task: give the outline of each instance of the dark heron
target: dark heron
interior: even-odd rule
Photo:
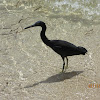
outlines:
[[[88,51],[83,47],[79,46],[75,46],[75,45],[66,41],[60,40],[49,40],[45,35],[46,27],[45,23],[41,21],[37,21],[36,23],[32,25],[25,28],[26,29],[37,26],[41,26],[42,28],[42,30],[40,34],[42,40],[47,46],[51,47],[54,51],[60,55],[63,61],[63,66],[62,73],[65,69],[66,71],[65,66],[65,59],[64,61],[65,57],[67,61],[66,68],[68,67],[68,60],[67,56],[80,55],[80,54],[85,55],[85,53]]]

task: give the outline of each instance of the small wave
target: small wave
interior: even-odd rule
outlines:
[[[98,0],[58,0],[60,1],[56,0],[41,0],[43,1],[39,0],[22,0],[14,1],[16,0],[9,1],[11,0],[6,0],[3,2],[2,3],[6,5],[7,8],[8,4],[10,6],[13,8],[18,8],[18,7],[23,9],[27,9],[32,8],[32,9],[36,8],[35,9],[41,6],[41,7],[46,9],[47,12],[51,12],[52,14],[65,15],[71,15],[69,14],[74,15],[81,16],[82,18],[86,18],[90,19],[99,18],[100,16],[100,1]]]
[[[84,17],[91,18],[95,16],[99,16],[100,14],[100,2],[97,0],[93,1],[95,0],[78,0],[80,1],[74,0],[75,1],[71,0],[62,0],[58,1],[56,0],[54,3],[54,1],[50,4],[52,4],[52,9],[55,9],[60,10],[60,13],[65,12],[63,13],[72,14],[72,13],[78,15],[82,15]],[[49,2],[50,2],[50,0],[46,0]]]

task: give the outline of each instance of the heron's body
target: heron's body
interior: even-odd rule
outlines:
[[[88,51],[84,48],[79,46],[78,47],[73,44],[66,41],[60,40],[50,40],[45,36],[46,26],[44,22],[40,21],[36,22],[35,24],[25,28],[26,29],[31,27],[40,26],[42,27],[42,30],[40,34],[42,40],[46,45],[50,47],[57,53],[62,57],[63,61],[63,70],[61,71],[64,71],[65,62],[64,60],[65,56],[67,60],[67,67],[68,65],[68,60],[67,56],[80,55],[81,54],[86,55],[84,54]]]
[[[53,46],[50,46],[53,50],[63,57],[71,56],[75,55],[84,54],[84,52],[81,52],[78,47],[77,47],[74,45],[68,42],[60,40],[52,40],[50,41],[52,45]]]

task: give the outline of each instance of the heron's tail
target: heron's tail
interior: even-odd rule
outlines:
[[[86,52],[87,54],[87,51],[84,47],[78,46],[78,50],[79,50],[81,54],[85,55]]]

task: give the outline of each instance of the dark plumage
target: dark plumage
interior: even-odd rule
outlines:
[[[40,26],[42,27],[42,30],[40,34],[42,40],[46,45],[50,47],[57,53],[62,57],[63,61],[63,66],[62,72],[63,72],[65,68],[64,67],[65,67],[65,63],[64,59],[66,56],[67,64],[67,68],[68,66],[68,60],[67,56],[80,55],[80,54],[85,55],[85,53],[88,51],[86,49],[80,46],[78,46],[78,47],[73,44],[66,41],[60,40],[50,40],[45,36],[46,26],[44,22],[40,21],[39,21],[34,24],[25,28],[26,29],[31,27]]]

